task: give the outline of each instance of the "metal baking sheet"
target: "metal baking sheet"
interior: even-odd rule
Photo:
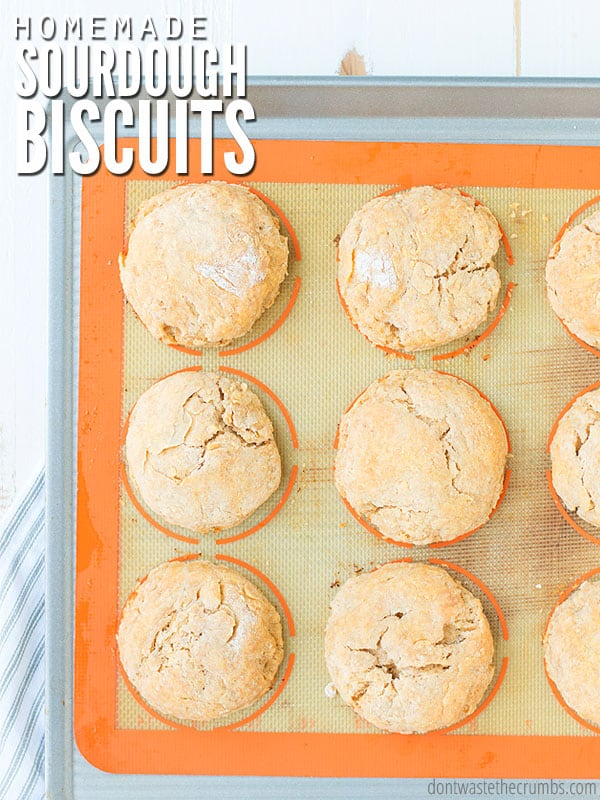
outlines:
[[[233,777],[108,775],[89,765],[77,752],[72,733],[73,625],[73,547],[75,536],[75,498],[78,296],[80,214],[80,180],[72,175],[52,181],[51,347],[50,352],[48,492],[48,634],[47,638],[48,698],[47,759],[49,797],[69,798],[163,796],[202,797],[216,791],[224,797],[278,797],[361,796],[395,797],[427,795],[427,782],[404,779],[379,779],[239,778]],[[543,81],[518,84],[509,81],[451,82],[368,80],[275,80],[255,82],[250,91],[259,119],[251,131],[252,138],[357,141],[426,142],[523,143],[597,146],[600,142],[600,122],[595,104],[599,83],[589,81],[574,83]]]

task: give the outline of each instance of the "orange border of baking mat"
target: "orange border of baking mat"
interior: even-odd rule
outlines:
[[[126,179],[149,179],[136,165],[127,177],[110,175],[104,167],[82,181],[81,263],[76,590],[74,731],[79,751],[95,766],[111,772],[148,773],[385,777],[599,778],[600,737],[483,736],[435,733],[420,735],[273,733],[232,730],[120,730],[115,727],[117,676],[115,633],[118,614],[119,448],[121,425],[121,387],[123,352],[123,301],[116,259],[124,244],[124,212]],[[594,189],[600,185],[599,148],[571,146],[280,141],[255,140],[257,163],[248,180],[278,182],[435,184]],[[231,179],[221,164],[231,142],[215,141],[215,179]],[[169,168],[160,179],[176,179],[173,150]],[[122,145],[135,147],[137,140],[123,140]]]

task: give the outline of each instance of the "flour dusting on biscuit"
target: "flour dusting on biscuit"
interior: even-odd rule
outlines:
[[[288,240],[281,234],[279,222],[264,202],[245,187],[221,182],[208,182],[201,184],[187,184],[170,189],[142,203],[134,220],[126,253],[120,257],[120,273],[125,294],[135,312],[151,333],[161,341],[193,348],[224,344],[247,333],[263,312],[273,304],[287,271],[288,259]]]
[[[458,190],[423,186],[373,199],[356,212],[340,238],[338,280],[340,292],[351,318],[364,336],[377,345],[399,350],[415,351],[435,347],[464,336],[479,326],[495,306],[501,283],[494,261],[501,237],[501,231],[494,217],[486,207],[461,194]]]

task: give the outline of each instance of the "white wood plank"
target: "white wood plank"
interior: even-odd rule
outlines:
[[[16,108],[14,82],[16,72],[14,59],[13,32],[11,28],[8,33],[10,44],[0,49],[0,95],[3,99],[3,124],[0,130],[0,150],[3,166],[3,191],[0,197],[0,237],[6,248],[6,261],[3,267],[3,285],[8,285],[9,291],[1,293],[0,312],[9,329],[0,346],[0,368],[7,379],[0,398],[0,508],[4,501],[4,487],[8,487],[8,495],[22,492],[33,478],[45,454],[47,349],[47,267],[48,263],[47,176],[17,176],[15,165],[15,126]],[[7,20],[12,24],[16,16],[24,13],[21,3],[11,0]],[[26,13],[48,14],[46,8]]]
[[[2,290],[0,294],[0,317],[2,321],[2,336],[0,336],[0,371],[3,376],[0,398],[0,518],[4,509],[8,508],[15,495],[16,429],[16,386],[15,341],[17,329],[15,311],[15,292],[16,270],[12,267],[15,262],[13,242],[8,239],[5,230],[0,229],[0,235],[5,245],[3,261],[0,271],[2,282]],[[9,211],[10,183],[8,172],[4,167],[8,159],[3,156],[3,174],[2,183],[5,189],[0,195],[0,220],[7,220]],[[0,133],[0,148],[6,147],[5,135]],[[5,68],[0,57],[0,68]]]
[[[522,74],[527,76],[600,77],[600,47],[599,42],[600,20],[600,3],[595,0],[521,0],[521,29],[522,35],[521,56]]]
[[[421,0],[417,3],[375,0],[367,5],[369,10],[367,24],[367,55],[374,73],[380,75],[485,76],[515,75],[514,0],[454,0],[448,3],[437,0]]]
[[[277,2],[273,0],[264,0],[260,3],[243,0],[233,0],[233,38],[248,45],[248,70],[250,75],[334,75],[343,53],[338,54],[332,45],[332,34],[336,27],[335,4],[330,0],[304,0],[300,2]]]
[[[48,229],[47,174],[16,179],[12,197],[18,221],[15,231],[15,248],[18,267],[14,299],[17,335],[14,340],[16,369],[15,398],[16,402],[15,417],[16,450],[15,467],[16,490],[20,491],[34,479],[45,453],[46,439],[47,336],[48,276]]]
[[[307,0],[303,4],[274,2],[250,3],[241,0],[234,0],[234,32],[236,37],[248,44],[250,71],[254,74],[334,74],[344,53],[353,46],[365,57],[373,74],[434,75],[512,75],[515,71],[514,6],[512,0],[454,0],[451,4],[440,0],[422,0],[418,3],[396,2],[392,0],[372,0],[366,3],[355,0]]]
[[[10,134],[14,128],[13,47],[0,47],[0,88],[4,111],[4,123],[0,128],[0,156],[2,167],[1,175],[3,190],[0,194],[0,240],[4,243],[2,263],[0,269],[2,288],[0,292],[0,318],[2,322],[2,335],[0,339],[0,373],[3,377],[0,395],[0,519],[4,509],[8,508],[15,495],[16,437],[16,356],[17,320],[15,309],[15,297],[17,277],[20,271],[20,262],[15,251],[15,237],[13,232],[15,227],[13,200],[16,183],[14,172],[14,134]]]

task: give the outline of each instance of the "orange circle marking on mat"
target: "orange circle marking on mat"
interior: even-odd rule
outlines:
[[[262,343],[278,330],[285,321],[291,312],[297,299],[301,283],[299,275],[295,280],[294,287],[291,297],[282,313],[273,325],[263,334],[254,340],[237,348],[219,351],[219,357],[226,357],[239,354],[248,350]]]
[[[451,570],[458,572],[468,578],[484,592],[492,604],[498,616],[502,629],[504,640],[509,640],[509,634],[506,620],[499,603],[489,588],[478,578],[470,572],[454,563],[439,559],[429,558],[429,562],[433,564],[444,566]]]
[[[289,498],[296,480],[298,472],[298,468],[296,464],[292,468],[289,482],[282,497],[274,509],[266,517],[253,527],[239,534],[229,537],[221,538],[216,540],[217,545],[227,544],[247,537],[259,530],[271,521],[281,510]]]
[[[496,328],[506,312],[512,297],[512,292],[517,284],[510,282],[507,286],[505,297],[501,306],[496,316],[484,331],[473,341],[457,349],[447,353],[433,355],[431,360],[436,361],[452,358],[468,352],[479,344],[489,336]]]
[[[276,394],[268,387],[256,378],[243,371],[222,365],[220,365],[218,370],[230,373],[243,378],[258,386],[262,390],[276,403],[283,415],[290,431],[293,446],[296,450],[298,447],[298,441],[295,427],[290,414],[286,407]]]
[[[234,557],[222,554],[216,554],[215,558],[235,564],[247,570],[253,574],[266,584],[276,596],[284,611],[288,626],[291,638],[295,636],[295,627],[289,607],[281,592],[273,582],[255,567],[241,560]]]
[[[564,506],[553,484],[551,470],[546,470],[546,476],[549,489],[553,500],[557,508],[566,522],[570,525],[572,529],[583,536],[590,541],[600,546],[600,539],[587,531],[572,518],[571,515]]]

